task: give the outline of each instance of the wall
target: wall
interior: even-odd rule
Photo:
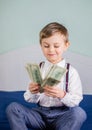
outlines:
[[[92,56],[92,50],[91,52],[92,44],[91,32],[92,28],[92,1],[90,0],[76,0],[78,1],[72,0],[45,0],[47,1],[39,0],[40,1],[34,0],[0,0],[0,45],[1,43],[0,53],[4,53],[8,51],[23,47],[25,47],[31,44],[35,44],[38,43],[38,35],[41,28],[46,24],[53,21],[57,21],[63,24],[69,29],[70,39],[72,45],[70,49],[72,51],[83,54],[83,55]]]
[[[40,51],[40,47],[38,50],[39,38],[39,32],[43,26],[50,22],[54,21],[59,22],[63,24],[68,28],[70,36],[71,48],[70,46],[69,50],[66,55],[72,64],[76,67],[77,67],[81,76],[84,88],[84,92],[87,93],[92,93],[91,88],[91,84],[92,62],[92,43],[91,33],[92,27],[92,2],[91,0],[79,1],[81,0],[74,1],[76,0],[49,0],[44,1],[42,0],[38,0],[40,1],[34,0],[0,0],[0,90],[6,90],[25,89],[28,79],[29,80],[26,74],[24,67],[25,63],[29,61],[33,61],[38,62],[43,58]],[[36,54],[37,51],[37,56]]]
[[[34,44],[36,45],[31,45],[28,47],[23,48],[12,51],[9,52],[1,55],[0,58],[0,90],[9,90],[7,91],[16,90],[24,90],[26,89],[30,79],[29,78],[28,73],[26,71],[25,67],[26,63],[30,63],[28,62],[35,63],[39,63],[39,62],[44,60],[44,58],[40,49],[39,45],[38,45]],[[84,93],[91,94],[92,92],[91,84],[92,80],[91,78],[92,72],[92,58],[78,54],[68,51],[68,52],[64,54],[65,59],[66,57],[67,62],[71,63],[78,71],[81,79],[82,80],[83,90]]]

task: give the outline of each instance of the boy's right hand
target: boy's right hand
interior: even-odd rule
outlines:
[[[29,85],[29,89],[32,94],[35,94],[39,92],[39,90],[40,86],[36,83],[30,83]]]

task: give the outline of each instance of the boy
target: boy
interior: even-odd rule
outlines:
[[[17,103],[13,103],[9,105],[6,112],[7,112],[7,116],[9,120],[10,124],[12,130],[28,130],[28,127],[35,130],[80,130],[81,127],[86,118],[86,113],[78,106],[82,99],[83,99],[82,92],[82,87],[81,83],[80,78],[77,71],[74,67],[68,65],[69,73],[68,71],[68,76],[63,76],[60,83],[57,85],[52,87],[47,85],[44,88],[44,92],[42,93],[39,92],[40,85],[36,83],[31,82],[28,87],[27,91],[24,93],[24,97],[26,101],[31,102],[38,103],[38,107],[36,108],[32,108],[31,110]],[[55,64],[62,67],[67,67],[67,63],[63,57],[63,53],[67,50],[70,44],[69,42],[67,29],[62,25],[58,23],[54,22],[47,25],[41,30],[40,35],[40,42],[41,48],[45,57],[46,57],[46,61],[45,62],[41,64],[41,69],[43,80],[49,68],[50,67],[54,64]]]

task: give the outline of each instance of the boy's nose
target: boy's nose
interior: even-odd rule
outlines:
[[[49,50],[50,52],[54,51],[54,47],[50,47]]]

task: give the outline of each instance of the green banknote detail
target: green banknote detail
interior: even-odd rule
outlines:
[[[40,71],[40,67],[36,64],[28,64],[27,63],[26,68],[31,80],[36,83],[38,83],[41,87],[40,88],[40,92],[43,92],[43,87],[47,85],[52,86],[54,86],[58,84],[59,83],[60,83],[62,76],[67,72],[66,68],[63,68],[59,66],[55,65],[52,66],[44,79],[42,79],[42,76]]]
[[[40,70],[38,65],[36,64],[27,64],[26,67],[27,70],[31,80],[36,83],[41,84],[42,84],[42,79]]]

